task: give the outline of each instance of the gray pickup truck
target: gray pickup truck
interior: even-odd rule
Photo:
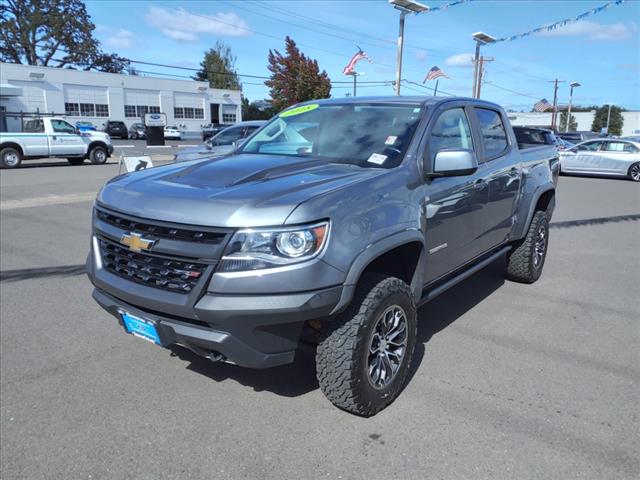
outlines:
[[[301,339],[316,339],[317,378],[322,391],[336,406],[359,415],[372,416],[393,401],[404,385],[416,341],[417,307],[504,255],[507,259],[506,275],[517,282],[532,283],[540,277],[548,246],[549,221],[554,207],[559,154],[552,145],[520,150],[506,113],[494,103],[461,98],[378,97],[324,100],[305,103],[283,111],[226,157],[181,163],[123,175],[108,182],[98,194],[93,215],[93,232],[87,268],[95,300],[118,319],[125,331],[163,346],[179,344],[213,361],[224,361],[251,368],[266,368],[293,362]]]

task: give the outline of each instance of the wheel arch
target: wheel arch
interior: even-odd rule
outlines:
[[[519,240],[523,238],[527,231],[536,211],[547,211],[549,216],[550,217],[555,207],[555,187],[553,183],[548,183],[538,189],[531,197],[527,214],[523,222],[522,218],[517,224],[516,234],[513,237],[514,240]]]
[[[337,313],[346,307],[351,302],[356,288],[363,275],[367,273],[381,273],[399,278],[410,285],[415,302],[418,302],[421,296],[424,276],[424,261],[425,257],[424,238],[420,231],[411,229],[395,234],[370,245],[356,257],[347,273],[341,298],[332,313]]]
[[[24,152],[20,144],[13,142],[9,141],[1,144],[0,145],[0,150],[1,150],[5,148],[14,148],[18,150],[20,154],[20,155],[24,157]]]
[[[98,146],[104,148],[107,152],[108,155],[108,148],[107,144],[102,141],[98,140],[95,140],[90,143],[88,148],[87,151],[87,156],[89,156],[92,150]]]

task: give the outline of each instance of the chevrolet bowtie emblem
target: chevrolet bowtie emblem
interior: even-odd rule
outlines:
[[[138,252],[151,249],[156,242],[156,240],[152,240],[144,238],[141,234],[135,233],[126,233],[121,236],[120,243],[128,247],[131,251]]]

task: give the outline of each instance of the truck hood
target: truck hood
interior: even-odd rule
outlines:
[[[366,168],[345,164],[336,164],[296,157],[250,154],[241,154],[214,159],[187,162],[130,173],[113,179],[104,186],[96,199],[99,203],[119,211],[144,218],[198,225],[229,227],[251,227],[281,225],[298,205],[309,199],[385,173],[386,169]]]
[[[107,133],[93,130],[89,130],[91,131],[86,131],[82,132],[83,134],[88,135],[88,139],[89,137],[92,141],[94,140],[98,140],[102,141],[106,143],[111,143],[110,137]]]

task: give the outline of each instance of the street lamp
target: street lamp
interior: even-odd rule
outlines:
[[[607,118],[606,131],[606,135],[609,136],[609,132],[610,120],[611,112],[612,102],[608,102],[608,111]]]
[[[472,98],[478,98],[478,93],[479,87],[478,83],[479,70],[479,66],[480,46],[487,44],[493,43],[497,40],[495,38],[483,32],[477,32],[471,35],[476,43],[475,53],[474,60],[474,72]]]
[[[402,57],[404,37],[404,23],[406,14],[411,13],[421,13],[429,10],[429,7],[413,0],[389,0],[389,3],[393,5],[395,9],[400,10],[400,21],[398,43],[396,77],[396,95],[400,95],[400,85],[402,65]]]
[[[353,72],[346,74],[353,76],[353,94],[354,98],[356,96],[357,84],[357,77],[360,76],[366,75],[366,72],[362,72],[358,73],[359,72],[351,71]]]
[[[574,88],[579,87],[582,85],[578,82],[572,82],[570,85],[570,97],[569,101],[567,117],[566,121],[565,132],[568,132],[571,118],[572,101],[573,93]]]

